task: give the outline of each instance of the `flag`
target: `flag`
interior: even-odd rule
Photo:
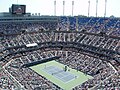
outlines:
[[[87,2],[90,3],[90,0]]]
[[[74,1],[72,1],[72,5],[74,5]]]
[[[63,5],[65,5],[65,1],[63,1]]]
[[[54,1],[54,5],[56,5],[56,1]]]
[[[96,3],[98,3],[98,0],[96,0]]]

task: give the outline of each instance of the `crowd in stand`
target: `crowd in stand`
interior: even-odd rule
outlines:
[[[98,18],[92,17],[94,18],[90,17],[68,17],[64,16],[60,18],[60,22],[62,23],[59,24],[60,30],[76,30],[80,31],[84,29],[88,31],[86,32],[98,33],[102,31],[106,32],[106,34],[111,35],[119,36],[120,32],[119,27],[120,29],[120,20],[116,18],[111,18],[113,19],[109,18]]]
[[[15,36],[14,38],[11,36],[9,36],[9,38],[4,37],[6,38],[2,40],[1,41],[1,49],[5,47],[9,47],[21,45],[24,45],[32,43],[46,42],[53,41],[58,41],[69,42],[67,41],[74,42],[78,42],[82,44],[85,44],[95,46],[109,49],[113,50],[117,50],[116,49],[120,44],[120,43],[119,39],[106,38],[92,35],[88,35],[77,33],[56,33],[51,32],[47,33],[38,33],[28,34]]]
[[[1,70],[0,73],[0,90],[13,90],[18,89],[17,83],[15,83],[13,79],[9,76],[8,75],[5,71]]]
[[[22,64],[31,62],[45,58],[51,57],[54,56],[61,56],[61,58],[57,61],[72,68],[80,71],[90,75],[94,78],[87,81],[80,85],[76,86],[73,90],[86,90],[90,88],[102,89],[109,90],[120,89],[120,75],[120,69],[119,64],[115,61],[111,61],[109,62],[101,60],[101,59],[82,54],[70,48],[64,48],[62,49],[58,47],[59,48],[44,48],[40,50],[29,52],[23,53],[26,55],[15,55],[19,57],[17,57],[12,59],[8,57],[4,59],[10,59],[5,61],[0,61],[0,66],[5,66],[5,68],[8,72],[4,71],[0,72],[0,89],[2,89],[11,90],[16,88],[13,82],[15,82],[13,79],[5,78],[2,76],[10,77],[11,74],[23,87],[24,88],[28,90],[62,90],[61,88],[48,80],[44,77],[40,75],[39,75],[29,68],[19,68]],[[7,23],[0,23],[0,31],[4,31],[4,33],[12,34],[13,33],[19,33],[18,35],[10,36],[3,36],[0,40],[1,40],[0,45],[0,49],[4,51],[0,52],[0,57],[4,57],[4,54],[8,54],[12,52],[16,52],[16,49],[10,50],[3,50],[8,47],[19,46],[25,45],[33,43],[50,42],[56,41],[61,42],[77,42],[81,44],[84,44],[102,48],[116,51],[116,50],[120,45],[120,40],[107,37],[107,38],[100,36],[90,35],[82,33],[64,32],[52,32],[52,31],[44,33],[40,32],[35,32],[33,31],[39,31],[43,30],[44,31],[55,30],[64,31],[73,30],[77,30],[82,31],[81,30],[86,28],[87,32],[98,33],[102,30],[103,30],[109,35],[114,35],[119,36],[120,32],[119,30],[120,26],[120,22],[119,19],[99,18],[89,18],[67,17],[61,17],[59,23],[48,22],[46,23],[42,22],[36,23],[11,23],[13,24]],[[34,32],[33,34],[27,33],[21,33],[21,30],[26,30],[26,32]],[[12,63],[7,64],[5,63],[10,62]]]
[[[72,51],[68,48],[67,50],[61,50],[59,47],[56,51],[55,47],[54,50],[49,48],[50,49],[44,50],[39,50],[31,52],[28,52],[25,54],[26,55],[19,58],[14,59],[7,67],[6,65],[6,69],[10,74],[11,72],[12,76],[16,77],[16,80],[20,82],[23,86],[24,84],[24,88],[29,90],[33,90],[38,87],[43,88],[47,90],[58,90],[61,88],[55,85],[51,82],[43,77],[35,73],[35,72],[28,68],[23,68],[21,69],[19,68],[22,64],[27,63],[28,63],[45,58],[51,57],[54,56],[60,56],[62,57],[58,60],[57,61],[70,67],[71,68],[75,69],[92,76],[94,78],[92,79],[91,79],[78,86],[75,87],[74,90],[78,90],[91,88],[95,86],[98,86],[95,88],[100,88],[100,86],[98,85],[103,85],[100,83],[104,83],[108,81],[107,80],[111,79],[115,79],[113,80],[118,82],[110,82],[110,85],[109,90],[110,89],[114,88],[111,85],[111,83],[115,85],[115,87],[119,89],[119,82],[120,82],[118,77],[119,74],[116,75],[115,70],[110,66],[108,62],[104,61],[103,61],[99,59],[94,58],[87,55],[82,54]],[[102,88],[106,88],[108,86],[104,87],[102,86]],[[116,76],[116,78],[112,78],[115,76]],[[107,85],[109,86],[109,82]]]
[[[38,60],[45,58],[51,57],[53,55],[48,53],[47,54],[45,53],[41,53],[41,51],[35,51],[33,52],[25,53],[30,55],[24,56],[23,56],[14,60],[13,59],[13,63],[12,61],[9,66],[6,67],[6,70],[10,73],[11,73],[13,77],[16,77],[16,80],[20,82],[22,86],[24,86],[25,89],[30,90],[34,90],[36,88],[40,88],[44,90],[52,90],[50,89],[55,90],[60,90],[60,88],[52,83],[48,80],[44,78],[45,77],[39,75],[32,70],[28,68],[20,68],[22,64],[28,63]]]
[[[105,89],[118,90],[120,89],[119,86],[120,86],[119,82],[120,84],[120,72],[117,76],[116,74],[106,80],[101,83],[99,83],[101,84],[96,87],[98,89],[102,88]]]
[[[55,30],[57,27],[57,22],[36,22],[38,23],[34,22],[35,23],[27,22],[26,23],[20,22],[15,22],[11,23],[0,23],[0,32],[4,32],[6,34],[13,34],[20,33],[22,29],[23,30],[26,30],[26,28],[28,32],[35,31],[40,31],[41,29],[46,30]]]

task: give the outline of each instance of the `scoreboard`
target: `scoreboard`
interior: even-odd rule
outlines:
[[[21,15],[26,13],[26,5],[22,5],[12,4],[11,10],[12,8],[12,14]]]

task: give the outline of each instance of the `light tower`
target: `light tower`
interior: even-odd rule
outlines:
[[[104,17],[106,17],[106,10],[107,4],[107,0],[105,0],[105,8]]]
[[[74,13],[74,1],[72,1],[72,17]]]
[[[65,7],[65,1],[63,1],[63,15],[64,17]]]
[[[88,18],[90,14],[90,0],[88,2]]]
[[[18,4],[18,0],[17,0],[17,4]]]
[[[54,1],[54,16],[56,16],[56,1]]]
[[[97,14],[98,6],[98,0],[96,0],[96,16],[97,18]]]

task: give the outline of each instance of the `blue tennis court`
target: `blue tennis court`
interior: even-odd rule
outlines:
[[[53,83],[57,85],[63,89],[64,90],[72,90],[72,88],[78,85],[80,85],[86,81],[92,78],[94,78],[88,75],[85,75],[84,73],[71,68],[65,65],[55,61],[56,60],[45,63],[37,65],[30,67],[30,68],[40,75],[44,77]]]
[[[48,73],[48,74],[52,75],[58,79],[64,82],[65,83],[66,83],[77,78],[79,76],[76,76],[68,71],[64,71],[64,70],[58,67],[54,66],[49,66],[47,67],[46,67],[42,69],[43,71]]]

